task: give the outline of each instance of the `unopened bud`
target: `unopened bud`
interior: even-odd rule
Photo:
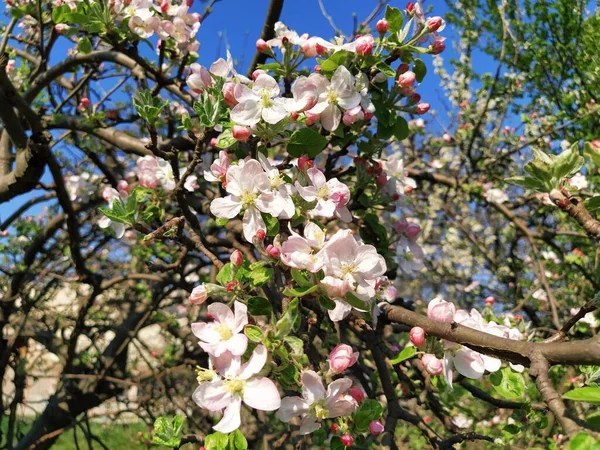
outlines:
[[[265,71],[261,69],[256,69],[252,74],[252,80],[255,82],[258,77],[258,76],[262,74],[266,74],[266,71]]]
[[[231,130],[233,138],[237,140],[237,141],[241,141],[243,142],[247,141],[250,135],[250,129],[244,126],[234,125]]]
[[[415,346],[420,347],[424,345],[425,343],[425,332],[423,328],[419,327],[413,327],[410,331],[409,336],[411,341]]]
[[[397,82],[400,87],[403,88],[409,87],[413,85],[416,79],[414,72],[410,71],[406,71],[399,76]]]
[[[426,23],[426,27],[430,32],[434,32],[440,30],[440,27],[442,30],[445,24],[444,21],[441,17],[437,16],[435,17],[429,18]]]
[[[435,41],[431,46],[431,53],[435,55],[437,55],[441,53],[445,50],[446,46],[445,46],[444,42],[440,41]]]
[[[387,20],[385,19],[380,19],[376,24],[376,29],[379,33],[383,34],[386,33],[389,28],[389,24]]]
[[[489,296],[485,299],[485,303],[487,306],[491,306],[495,304],[495,298],[493,296]]]
[[[255,237],[260,240],[264,240],[266,236],[266,234],[265,230],[261,229],[259,229],[256,233]]]
[[[379,421],[375,420],[370,423],[369,428],[370,433],[375,436],[380,434],[384,432],[384,427],[382,423]]]
[[[308,155],[302,155],[302,156],[298,158],[298,167],[302,172],[306,172],[310,168],[314,167],[314,162],[310,159]]]
[[[242,266],[243,262],[243,257],[240,251],[236,249],[231,255],[230,257],[230,261],[231,265],[235,268],[238,268]]]
[[[259,52],[265,52],[269,47],[265,40],[261,39],[258,39],[256,42],[256,47]]]
[[[268,245],[266,248],[266,250],[267,254],[273,258],[279,258],[280,254],[280,249],[272,245]]]
[[[430,104],[425,102],[418,104],[415,109],[415,112],[420,115],[424,114],[428,112],[430,108]]]

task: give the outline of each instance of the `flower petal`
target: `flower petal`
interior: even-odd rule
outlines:
[[[270,379],[263,377],[258,377],[247,382],[244,388],[243,399],[244,403],[253,408],[258,410],[269,411],[274,411],[281,407],[281,400],[280,395],[276,386]]]

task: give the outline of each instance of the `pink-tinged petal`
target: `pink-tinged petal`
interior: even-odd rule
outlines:
[[[230,405],[232,401],[231,393],[226,390],[222,380],[218,380],[213,382],[204,382],[196,389],[192,396],[193,400],[202,408],[211,411],[218,411]]]
[[[309,407],[306,401],[301,398],[296,396],[297,397],[286,397],[281,400],[281,404],[279,409],[276,414],[276,417],[280,420],[284,422],[289,422],[293,418],[300,415],[304,414],[308,411]]]
[[[252,242],[253,237],[254,237],[259,229],[266,230],[266,226],[258,209],[251,207],[246,210],[244,214],[243,221],[243,231],[245,239],[249,242]]]
[[[343,97],[339,97],[338,102],[339,107],[345,110],[349,110],[356,107],[360,105],[361,99],[361,95],[357,92],[355,92],[350,95]]]
[[[452,390],[453,380],[453,361],[449,353],[445,352],[443,360],[443,374],[447,384]]]
[[[227,341],[227,347],[228,351],[232,353],[235,356],[242,356],[245,352],[247,348],[248,342],[247,336],[241,333],[236,334]]]
[[[289,115],[283,104],[274,103],[273,106],[266,108],[262,108],[262,117],[264,121],[270,124],[275,124],[279,122]]]
[[[275,79],[269,75],[265,74],[260,74],[255,81],[253,88],[253,91],[258,94],[263,89],[267,90],[272,97],[276,97],[280,93],[280,89]]]
[[[214,75],[224,78],[228,76],[230,69],[228,64],[223,58],[219,58],[218,60],[213,63],[210,67],[209,71]]]
[[[342,320],[350,314],[352,308],[349,304],[342,300],[334,299],[336,306],[333,310],[329,310],[328,313],[331,320],[335,322]]]
[[[207,311],[214,319],[215,321],[223,324],[232,325],[235,323],[235,318],[234,314],[228,306],[222,303],[213,303],[207,307]]]
[[[335,105],[328,105],[325,109],[320,116],[323,127],[327,130],[331,132],[337,129],[341,121],[342,114],[339,108]]]
[[[197,323],[192,323],[191,330],[196,337],[201,340],[205,342],[213,344],[221,341],[221,335],[217,331],[212,323],[199,322]]]
[[[331,79],[331,88],[336,91],[346,91],[353,88],[354,80],[352,75],[345,66],[339,65]]]
[[[344,222],[348,223],[352,221],[352,216],[349,210],[346,206],[342,207],[338,207],[336,210],[336,216],[342,220]]]
[[[233,397],[229,406],[225,409],[224,414],[221,420],[218,424],[213,427],[213,429],[219,432],[227,434],[234,431],[240,427],[241,423],[241,417],[240,413],[241,407],[241,401],[242,401],[240,397]]]
[[[255,102],[260,99],[254,92],[245,85],[240,83],[235,84],[233,94],[237,102],[253,101]]]
[[[318,102],[314,107],[307,111],[309,113],[320,115],[329,105],[326,97],[319,100],[322,100]]]
[[[471,379],[478,379],[482,377],[485,371],[484,362],[481,355],[469,349],[463,347],[455,353],[453,362],[456,370],[464,376]]]
[[[348,415],[355,411],[358,404],[352,397],[349,397],[349,401],[347,398],[339,398],[331,402],[328,402],[327,408],[329,412],[329,417],[332,418]]]
[[[336,206],[334,202],[329,200],[319,200],[314,209],[310,211],[314,215],[329,218],[334,216],[336,210]]]
[[[227,341],[221,341],[216,343],[209,343],[199,342],[199,346],[206,352],[215,357],[220,357],[224,353],[228,352],[228,348]]]
[[[248,379],[254,375],[260,372],[266,363],[268,354],[266,347],[263,345],[258,345],[254,350],[249,360],[242,366],[241,371],[239,375],[241,379]]]
[[[302,391],[303,397],[309,405],[313,404],[317,401],[325,398],[325,389],[322,382],[321,377],[315,372],[311,370],[302,373],[301,378],[301,382],[303,387]]]
[[[115,222],[111,222],[111,226],[114,232],[117,239],[119,239],[123,237],[125,233],[125,225],[121,223]]]
[[[241,209],[241,204],[240,199],[234,196],[230,195],[225,197],[215,199],[211,202],[210,206],[210,210],[213,215],[220,218],[224,218],[231,219],[235,217],[240,213]]]
[[[317,168],[313,167],[309,169],[308,168],[307,174],[313,185],[314,186],[318,189],[327,184],[327,181],[325,175]]]
[[[328,402],[337,399],[340,395],[345,394],[352,385],[352,380],[348,378],[342,378],[334,381],[328,386],[326,395]]]
[[[243,399],[244,403],[255,409],[265,411],[274,411],[280,408],[281,400],[280,395],[276,386],[270,379],[263,377],[258,377],[247,382],[244,388]]]
[[[235,300],[234,305],[234,313],[235,319],[233,324],[232,322],[232,331],[235,333],[239,333],[248,323],[247,305]]]
[[[252,126],[257,124],[260,120],[262,111],[258,104],[256,100],[247,100],[240,103],[233,108],[230,112],[231,120],[237,124],[241,125]]]
[[[501,360],[496,358],[481,354],[481,358],[483,359],[484,365],[485,370],[491,373],[495,372],[501,368]]]
[[[311,202],[316,200],[317,189],[312,186],[302,187],[297,181],[295,185],[299,194],[302,198],[308,202]]]
[[[304,435],[309,434],[321,428],[321,424],[317,420],[316,416],[312,414],[308,415],[302,420],[300,429],[299,430],[299,434]]]
[[[209,354],[209,368],[214,370],[221,374],[225,375],[228,369],[232,364],[234,359],[240,359],[238,358],[234,358],[230,352],[226,352],[221,355],[217,357]]]

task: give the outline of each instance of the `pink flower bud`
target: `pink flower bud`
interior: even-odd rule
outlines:
[[[434,16],[436,17],[429,18],[426,23],[426,26],[430,33],[431,32],[435,32],[439,30],[440,28],[442,29],[445,24],[443,19],[438,16]]]
[[[400,199],[400,195],[397,193],[393,193],[391,197],[393,201],[396,201]]]
[[[348,391],[349,395],[355,400],[359,403],[361,403],[365,400],[366,396],[366,394],[362,388],[358,386],[352,386]]]
[[[117,190],[120,191],[124,191],[128,193],[130,191],[130,187],[127,181],[125,180],[120,180],[117,185]]]
[[[417,93],[413,93],[415,94],[412,94],[411,99],[412,102],[417,103],[421,100],[421,95]]]
[[[340,373],[344,372],[346,369],[355,364],[358,359],[359,354],[358,352],[354,352],[351,346],[344,344],[338,344],[330,353],[328,359],[329,365],[331,370],[335,372]]]
[[[310,168],[314,167],[314,162],[310,159],[308,155],[302,155],[302,156],[298,158],[298,167],[302,172],[306,172]]]
[[[320,115],[318,114],[312,113],[308,111],[305,112],[306,120],[306,125],[309,126],[313,125],[315,123],[320,119]]]
[[[257,77],[262,74],[266,74],[266,71],[265,71],[261,69],[256,69],[252,74],[252,80],[255,81],[256,81]]]
[[[370,423],[369,428],[370,433],[375,436],[381,434],[384,430],[384,425],[379,421],[375,420]]]
[[[403,64],[400,64],[397,70],[398,74],[402,74],[408,71],[409,69],[409,65],[405,63],[401,63]]]
[[[406,236],[410,239],[413,240],[417,238],[421,231],[421,227],[417,224],[415,224],[409,223],[405,231]]]
[[[380,34],[386,33],[389,28],[389,24],[387,20],[385,19],[380,19],[376,24],[376,29]]]
[[[297,121],[300,115],[298,112],[295,111],[290,114],[290,119],[293,121]]]
[[[272,245],[268,245],[266,248],[266,251],[269,256],[273,258],[279,258],[280,254],[281,254],[280,249]]]
[[[415,4],[413,2],[409,2],[408,4],[407,2],[406,9],[405,7],[407,13],[409,13],[409,15],[413,15],[411,14],[413,13],[415,8]]]
[[[91,101],[86,97],[82,97],[79,104],[79,109],[86,109],[90,107],[91,105]]]
[[[432,50],[431,51],[432,54],[437,55],[441,53],[445,50],[446,46],[445,46],[444,42],[440,41],[435,41],[431,46]]]
[[[315,73],[319,73],[321,69],[321,66],[317,64],[317,65],[314,66],[313,71]]]
[[[452,143],[453,138],[452,137],[452,136],[447,133],[444,133],[444,135],[442,137],[443,142],[446,143]]]
[[[368,34],[360,37],[356,39],[355,44],[355,48],[356,54],[361,56],[370,55],[372,52],[374,43],[374,39],[372,35]]]
[[[333,433],[336,433],[339,429],[340,428],[338,424],[336,423],[332,423],[332,424],[330,428]]]
[[[193,289],[189,298],[189,301],[193,304],[201,304],[205,302],[208,297],[208,292],[204,284],[197,286]]]
[[[425,332],[423,328],[419,327],[413,327],[410,331],[409,335],[411,341],[415,346],[420,347],[424,345],[425,343]]]
[[[240,251],[236,249],[231,255],[230,258],[230,262],[233,267],[238,268],[242,266],[243,262],[243,257]]]
[[[386,185],[387,183],[387,176],[385,173],[381,173],[383,174],[378,175],[376,179],[376,184],[377,186],[382,187]]]
[[[424,354],[421,361],[426,371],[431,375],[440,375],[443,371],[443,365],[442,361],[432,354]]]
[[[238,280],[234,280],[226,284],[226,288],[227,292],[231,292],[235,290],[239,284]]]
[[[54,26],[54,30],[59,34],[62,34],[71,27],[66,24],[60,23]]]
[[[348,434],[345,434],[341,436],[340,440],[342,444],[346,447],[350,447],[352,446],[354,441],[352,437]]]
[[[358,105],[355,107],[345,111],[343,117],[343,122],[347,127],[358,121],[364,119],[364,113],[360,105]]]
[[[488,296],[485,300],[485,304],[489,306],[490,306],[494,305],[495,301],[495,298],[492,296]]]
[[[430,108],[430,104],[428,103],[423,102],[418,104],[415,109],[415,112],[420,115],[424,114],[428,112]]]
[[[223,87],[222,91],[224,98],[224,99],[228,106],[232,107],[238,104],[238,102],[236,98],[235,97],[235,89],[236,83],[232,82],[226,82]]]
[[[590,143],[592,147],[593,147],[600,150],[600,140],[592,140]]]
[[[256,47],[259,52],[265,52],[269,47],[265,40],[261,39],[258,39],[256,42]]]
[[[243,142],[247,141],[250,135],[250,129],[246,127],[237,125],[234,125],[231,130],[233,138],[237,140],[237,141],[241,141]]]
[[[218,138],[214,137],[212,139],[211,137],[210,144],[211,146],[216,147],[218,143]]]
[[[397,82],[399,87],[404,88],[411,87],[414,83],[416,79],[415,73],[411,71],[406,71],[399,76]]]
[[[256,233],[255,237],[259,240],[264,240],[266,236],[266,232],[264,230],[260,229],[256,232]]]
[[[364,114],[365,121],[366,120],[370,120],[374,115],[374,113],[365,111]]]
[[[456,312],[456,308],[454,304],[450,302],[444,300],[438,296],[433,299],[429,302],[427,311],[427,315],[430,319],[442,322],[450,323],[454,320],[454,316]]]

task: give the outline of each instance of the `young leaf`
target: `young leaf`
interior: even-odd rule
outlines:
[[[307,154],[311,158],[315,158],[324,149],[328,142],[326,138],[312,128],[303,128],[296,131],[291,135],[287,148],[288,153],[292,156],[297,157]]]
[[[215,432],[206,436],[204,443],[205,450],[227,450],[229,440],[227,435],[219,432]]]
[[[564,399],[579,401],[595,404],[600,404],[600,387],[583,387],[581,388],[577,388],[567,392],[563,396]]]
[[[411,358],[417,353],[417,349],[413,346],[407,346],[394,358],[389,362],[393,365],[394,365],[398,364],[406,360]]]
[[[387,5],[385,13],[385,18],[389,24],[389,28],[388,29],[390,33],[397,33],[402,28],[404,19],[401,11],[397,8]]]
[[[248,338],[251,341],[256,343],[260,343],[263,339],[263,334],[261,330],[258,326],[252,325],[247,325],[244,329],[244,333]]]
[[[233,271],[230,263],[226,263],[221,269],[217,275],[216,278],[217,282],[223,286],[232,281],[233,281],[234,277]]]
[[[509,399],[518,399],[522,397],[525,391],[525,382],[523,377],[521,374],[514,372],[509,368],[503,368],[502,370],[492,373],[490,377],[490,380],[495,390],[503,397]]]
[[[420,83],[422,82],[427,72],[427,68],[424,62],[420,59],[416,59],[414,63],[414,70],[413,68],[416,78],[417,82]]]
[[[272,307],[270,303],[267,298],[261,297],[253,297],[248,300],[248,311],[251,315],[256,316],[262,316],[260,315],[270,316],[272,312]]]

